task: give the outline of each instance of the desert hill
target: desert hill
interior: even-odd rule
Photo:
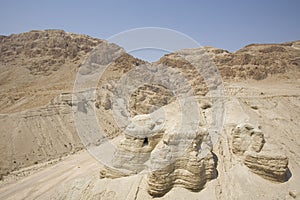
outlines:
[[[45,30],[0,37],[0,112],[0,173],[2,181],[0,188],[0,198],[18,199],[22,198],[61,199],[89,199],[93,198],[120,199],[150,199],[154,196],[160,196],[164,199],[182,198],[235,199],[291,199],[300,197],[300,147],[299,138],[300,76],[300,41],[289,42],[281,44],[251,44],[234,53],[211,47],[184,50],[165,55],[158,62],[150,63],[133,57],[125,52],[111,64],[98,81],[96,99],[87,103],[95,107],[98,122],[105,130],[107,138],[113,139],[119,148],[116,154],[114,168],[101,165],[87,154],[74,126],[72,94],[76,76],[79,72],[84,76],[92,76],[91,68],[86,68],[86,63],[92,62],[99,64],[96,57],[94,62],[91,55],[102,45],[106,46],[106,41],[59,30]],[[222,80],[211,80],[217,87],[222,86],[224,90],[224,102],[225,112],[224,125],[217,142],[213,147],[208,147],[209,141],[205,142],[206,132],[201,130],[194,147],[187,147],[187,155],[179,159],[167,168],[149,174],[135,175],[144,169],[146,160],[133,156],[137,152],[144,151],[150,155],[159,155],[163,146],[171,148],[172,143],[166,142],[179,118],[174,93],[162,84],[144,84],[135,89],[129,98],[128,113],[138,121],[147,120],[147,116],[164,108],[170,117],[163,134],[154,137],[154,142],[146,140],[150,147],[145,150],[143,140],[133,139],[122,132],[131,126],[119,127],[114,118],[112,96],[118,95],[118,81],[125,75],[133,70],[132,77],[146,76],[143,66],[154,71],[163,71],[159,76],[147,76],[148,79],[164,82],[170,81],[162,67],[166,66],[173,70],[174,75],[184,76],[192,87],[190,89],[178,83],[179,92],[193,90],[194,94],[199,102],[201,114],[201,127],[208,130],[211,125],[210,116],[214,112],[209,90],[215,90],[195,70],[188,58],[194,59],[195,63],[201,59],[200,53],[205,51],[220,72]],[[200,175],[191,168],[187,167],[187,163],[204,166]],[[200,154],[203,149],[209,153],[198,161],[192,156]],[[101,147],[102,141],[95,140],[89,145]],[[126,158],[131,156],[134,166],[126,165]],[[40,184],[32,184],[36,180],[41,180],[43,189],[36,190]],[[64,187],[55,187],[61,180],[65,183]],[[126,82],[135,85],[134,78]],[[199,177],[193,181],[184,177]],[[242,140],[253,141],[244,144]],[[170,180],[164,174],[170,174]],[[166,182],[159,182],[162,177]],[[184,175],[187,171],[192,174]],[[131,173],[124,174],[124,170]]]

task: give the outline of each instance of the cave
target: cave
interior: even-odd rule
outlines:
[[[147,136],[145,139],[144,137],[143,146],[147,146],[149,142]]]

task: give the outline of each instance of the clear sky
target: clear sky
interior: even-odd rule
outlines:
[[[80,0],[51,0],[47,1],[39,0],[0,0],[0,35],[6,35],[40,29],[62,29],[69,32],[80,33],[103,39],[106,39],[111,36],[125,30],[142,27],[161,27],[173,29],[188,35],[194,39],[202,45],[222,48],[231,51],[235,51],[250,43],[277,43],[296,40],[300,39],[300,0],[253,0],[249,1],[235,0],[225,0],[221,1],[211,0],[192,0],[188,1],[164,0],[118,0],[109,0],[105,1],[99,0]]]

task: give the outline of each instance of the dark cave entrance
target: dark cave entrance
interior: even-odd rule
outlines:
[[[143,146],[147,146],[149,144],[148,137],[146,137],[145,139],[144,137]]]

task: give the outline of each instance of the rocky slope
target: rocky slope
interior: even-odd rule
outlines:
[[[248,45],[235,53],[231,53],[227,51],[220,49],[211,48],[207,48],[208,52],[211,52],[214,58],[215,63],[219,68],[224,79],[236,80],[247,79],[262,80],[273,75],[278,74],[284,75],[288,74],[291,76],[293,76],[287,72],[294,71],[298,71],[300,64],[299,51],[300,45],[300,41],[293,42],[289,42],[281,44],[254,44]],[[297,75],[292,77],[297,78],[298,73]]]
[[[105,41],[57,30],[47,30],[0,37],[0,106],[1,110],[0,123],[0,175],[17,174],[19,169],[74,153],[84,148],[76,132],[73,115],[74,108],[83,116],[89,115],[89,110],[95,107],[98,124],[104,129],[105,137],[116,140],[116,150],[109,165],[90,165],[99,168],[81,178],[78,174],[71,179],[65,180],[66,184],[74,187],[54,188],[47,192],[40,194],[46,198],[75,198],[72,194],[78,182],[90,182],[86,187],[82,186],[76,194],[76,198],[92,198],[117,199],[124,198],[121,193],[127,193],[128,198],[149,199],[153,196],[175,199],[179,186],[189,190],[182,192],[183,197],[197,198],[206,194],[203,187],[212,193],[206,197],[213,199],[250,199],[254,198],[267,199],[287,199],[299,196],[297,187],[300,174],[300,146],[297,140],[299,127],[299,93],[300,41],[281,44],[249,45],[234,53],[210,47],[178,51],[162,57],[158,62],[150,63],[137,59],[125,53],[111,63],[110,67],[105,70],[97,84],[95,99],[86,99],[86,102],[72,102],[74,81],[77,72],[86,77],[92,77],[94,72],[100,69],[105,61],[96,56],[98,45],[107,45]],[[224,92],[222,100],[226,109],[225,125],[222,130],[218,130],[219,140],[207,137],[207,129],[211,137],[216,100],[212,96],[222,85]],[[180,98],[185,100],[194,96],[199,104],[199,117],[194,117],[192,110],[186,110],[185,120],[199,119],[189,127],[178,127],[180,120]],[[115,116],[120,106],[127,102],[127,111],[121,112],[122,117],[132,116],[136,120],[134,124],[125,123],[120,126]],[[163,109],[166,114],[164,128],[160,128],[162,121],[149,122],[149,117],[160,116]],[[204,67],[208,65],[217,65],[222,78],[215,76],[216,70]],[[114,180],[124,182],[124,191],[119,192]],[[92,141],[89,145],[101,148],[102,138]],[[127,91],[131,91],[128,98],[120,101],[119,96]],[[185,135],[196,129],[195,125],[200,130],[191,137]],[[275,196],[271,193],[280,187],[284,188]],[[132,184],[134,191],[126,186],[127,181]],[[0,198],[9,197],[9,189]],[[101,52],[109,60],[112,55]],[[208,55],[212,58],[212,62],[205,59]],[[38,197],[34,194],[27,194],[32,198]],[[143,123],[142,129],[135,123]],[[141,175],[134,175],[140,172],[146,172]],[[102,179],[98,179],[98,170]],[[18,183],[11,183],[18,188]],[[120,50],[115,45],[113,49]],[[169,157],[174,157],[171,163]],[[252,196],[255,190],[257,195]],[[247,176],[247,182],[243,181]]]
[[[33,31],[26,33],[1,37],[0,50],[1,98],[1,113],[8,113],[17,112],[32,108],[46,105],[53,98],[63,92],[72,90],[75,76],[80,65],[91,50],[96,46],[101,43],[101,40],[96,39],[83,35],[77,35],[58,30],[48,30],[44,31]]]
[[[33,31],[26,33],[1,37],[0,50],[0,94],[1,124],[0,128],[1,136],[0,145],[1,151],[0,170],[0,174],[5,174],[17,169],[63,156],[82,149],[83,147],[73,125],[71,107],[72,96],[70,95],[77,70],[90,51],[102,41],[83,35],[77,35],[58,30],[47,30],[45,31]]]

